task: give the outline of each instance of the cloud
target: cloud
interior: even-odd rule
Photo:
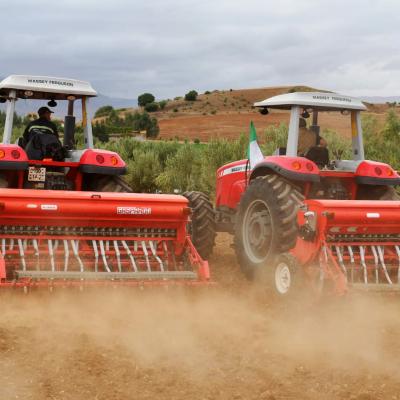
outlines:
[[[399,25],[400,5],[397,1],[379,0],[367,5],[364,1],[290,0],[273,1],[269,0],[202,0],[155,0],[147,2],[135,0],[115,0],[106,3],[91,0],[81,1],[16,0],[0,6],[2,16],[2,34],[0,40],[2,74],[23,73],[73,77],[90,80],[101,93],[120,97],[133,98],[145,91],[152,91],[159,99],[183,94],[190,89],[203,90],[297,84],[305,84],[357,95],[394,95],[400,90],[398,49],[400,41]]]

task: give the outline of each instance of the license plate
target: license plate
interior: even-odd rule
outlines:
[[[46,174],[46,168],[42,167],[29,167],[28,174],[28,181],[33,182],[45,182]]]

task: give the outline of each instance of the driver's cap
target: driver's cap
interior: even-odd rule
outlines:
[[[51,111],[48,107],[44,106],[42,107],[40,107],[38,111],[38,114],[39,116],[45,114],[46,112],[53,113],[55,112]]]

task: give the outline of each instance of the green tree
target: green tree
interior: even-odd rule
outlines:
[[[144,93],[138,96],[138,105],[141,107],[143,107],[147,105],[145,104],[152,103],[155,101],[155,96],[150,93]]]
[[[130,123],[134,131],[146,131],[146,136],[152,138],[158,137],[159,132],[159,128],[157,119],[155,117],[151,117],[145,110],[143,113],[139,112],[131,113],[126,116],[126,121]]]
[[[193,90],[189,91],[189,92],[185,94],[185,100],[188,101],[196,101],[198,94],[198,92],[194,90]]]

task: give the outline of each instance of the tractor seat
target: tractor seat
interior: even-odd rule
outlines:
[[[319,168],[323,168],[328,165],[329,165],[329,152],[327,148],[325,147],[317,146],[313,146],[306,151],[305,158],[306,158],[314,162]]]

